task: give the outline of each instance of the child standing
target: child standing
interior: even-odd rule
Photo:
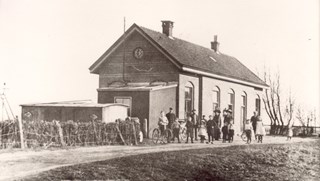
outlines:
[[[194,131],[193,133],[194,127],[194,123],[192,122],[192,118],[189,116],[187,119],[186,127],[187,129],[187,139],[185,143],[188,143],[189,136],[191,139],[191,143],[193,143],[193,135]]]
[[[199,130],[199,135],[201,143],[204,143],[205,138],[207,134],[206,129],[206,125],[207,119],[206,121],[205,116],[204,114],[201,120],[200,119]]]
[[[224,126],[222,127],[223,139],[223,143],[225,143],[227,139],[228,131],[228,123],[226,122],[224,122]]]
[[[247,140],[247,144],[250,144],[251,142],[251,134],[253,133],[251,133],[253,129],[252,124],[251,124],[249,119],[248,119],[245,124],[244,127],[246,134]]]
[[[179,133],[180,131],[180,126],[181,128],[179,121],[178,123],[179,119],[177,117],[174,122],[173,122],[171,127],[173,128],[171,128],[173,131],[173,139],[172,141],[173,143],[176,137],[178,139],[178,143],[180,143]]]
[[[229,137],[229,143],[233,142],[234,132],[234,128],[232,123],[230,123],[229,126],[228,139]]]
[[[259,142],[262,143],[263,137],[265,134],[265,130],[263,125],[262,120],[260,116],[257,117],[256,128],[256,135],[258,138],[258,144]]]

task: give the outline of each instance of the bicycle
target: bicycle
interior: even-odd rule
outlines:
[[[246,142],[248,141],[248,139],[246,135],[246,131],[244,130],[240,136],[243,141]],[[251,130],[251,141],[256,139],[254,139],[255,137],[253,130]]]
[[[244,142],[247,142],[248,138],[247,139],[246,132],[244,130],[240,136],[241,138]]]
[[[161,133],[160,128],[155,128],[152,133],[152,140],[154,144],[157,144],[159,140],[160,141],[162,142],[160,143],[170,143],[171,140],[173,135],[172,132],[172,130],[168,128],[164,130],[163,134],[161,136]]]

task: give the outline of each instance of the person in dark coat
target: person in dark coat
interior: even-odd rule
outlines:
[[[227,139],[228,133],[228,126],[227,122],[225,122],[223,127],[222,128],[223,139],[223,143],[225,143]]]
[[[168,122],[168,127],[171,128],[171,126],[173,123],[174,121],[175,123],[176,117],[176,116],[173,112],[173,107],[172,109],[170,106],[169,111],[166,115],[167,118],[169,123]]]
[[[228,127],[229,128],[228,133],[228,135],[229,143],[233,142],[234,132],[234,127],[232,123],[230,123]]]
[[[193,143],[193,139],[194,133],[193,134],[194,128],[194,124],[191,117],[189,117],[188,116],[186,125],[187,131],[187,139],[185,143],[189,143],[188,142],[190,136],[191,142],[192,143]]]
[[[220,138],[220,136],[221,132],[220,134],[221,123],[221,119],[220,114],[221,112],[219,108],[216,108],[214,111],[214,115],[213,119],[214,123],[214,136],[215,140],[219,140]]]
[[[209,144],[211,139],[212,139],[211,144],[213,144],[215,132],[214,128],[214,124],[215,124],[213,119],[211,114],[210,116],[209,114],[209,119],[207,123],[207,130],[208,138],[208,142],[205,143]]]
[[[232,114],[232,110],[231,109],[227,109],[229,110],[226,110],[226,114],[227,113],[225,117],[224,118],[224,123],[227,122],[227,124],[233,123],[233,118],[231,114]]]
[[[195,141],[199,140],[197,139],[198,133],[198,131],[197,131],[199,123],[197,122],[199,122],[198,117],[197,113],[196,115],[196,111],[197,110],[193,109],[191,115],[190,115],[194,126],[193,130],[194,128],[194,133]]]
[[[256,111],[254,111],[253,114],[254,114],[251,118],[251,122],[253,129],[253,130],[255,134],[256,135],[256,127],[258,119],[258,115]],[[255,135],[255,141],[257,138]]]
[[[234,124],[233,123],[232,111],[233,110],[230,109],[226,110],[226,114],[227,113],[224,118],[224,123],[226,123],[228,128],[229,128],[229,124],[232,124],[230,123]],[[229,137],[227,133],[227,138],[225,139],[229,140]]]
[[[173,143],[175,138],[179,139],[178,140],[178,143],[180,143],[179,133],[180,131],[181,126],[179,122],[179,120],[177,117],[176,119],[172,124],[171,128],[173,132],[173,136],[172,141]]]

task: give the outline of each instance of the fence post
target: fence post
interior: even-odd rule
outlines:
[[[121,139],[124,144],[125,146],[126,144],[126,143],[119,128],[119,126],[117,122],[116,124],[116,128]]]
[[[148,132],[147,128],[148,130],[147,126],[147,122],[148,122],[146,118],[142,120],[144,121],[142,122],[143,128],[142,128],[144,133],[144,137],[147,138],[148,138]]]
[[[24,149],[25,148],[24,141],[23,132],[22,119],[16,118],[18,120],[19,128],[20,139],[21,149]]]
[[[135,121],[132,121],[131,124],[132,124],[134,137],[135,145],[138,145],[137,140],[137,138],[135,126]]]
[[[63,135],[63,131],[61,126],[59,122],[60,121],[57,121],[55,122],[57,127],[60,140],[60,142],[63,147],[66,146],[66,142],[65,144],[63,137],[65,137]]]

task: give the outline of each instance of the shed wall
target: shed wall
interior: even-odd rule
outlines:
[[[25,120],[31,120],[36,121],[43,120],[50,121],[54,120],[65,121],[71,120],[84,122],[90,120],[90,115],[95,114],[98,118],[100,121],[102,118],[102,108],[97,108],[87,107],[83,108],[79,107],[76,108],[72,107],[49,107],[29,106],[22,106],[22,118]],[[25,113],[27,113],[28,112],[32,113],[30,118],[26,118]]]
[[[150,111],[149,122],[149,137],[151,136],[152,132],[153,129],[158,127],[158,119],[160,115],[160,111],[164,111],[165,113],[169,112],[169,108],[172,107],[175,114],[176,112],[176,104],[177,106],[176,99],[176,93],[177,87],[172,87],[174,88],[170,88],[153,91],[150,92],[150,108],[149,113]]]

